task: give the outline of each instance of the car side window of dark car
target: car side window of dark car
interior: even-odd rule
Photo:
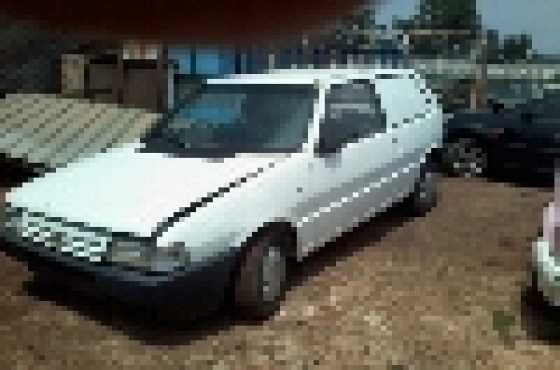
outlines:
[[[542,98],[537,99],[533,99],[522,105],[515,108],[521,116],[521,120],[525,122],[531,122],[534,118],[551,117],[560,117],[560,93],[556,92],[545,92]]]
[[[386,118],[381,108],[379,96],[375,93],[375,85],[367,81],[354,81],[349,83],[332,85],[327,93],[325,104],[325,116],[320,128],[319,151],[325,153],[331,153],[337,151],[349,142],[355,142],[362,138],[386,131]]]
[[[548,92],[544,94],[543,99],[539,100],[535,105],[537,106],[534,109],[537,113],[546,116],[560,117],[560,93],[555,91],[556,92]]]

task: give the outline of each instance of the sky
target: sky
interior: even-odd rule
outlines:
[[[560,43],[557,37],[560,32],[560,24],[559,20],[560,10],[560,0],[477,0],[477,6],[478,12],[481,16],[482,24],[486,29],[497,29],[501,35],[527,33],[532,35],[533,48],[542,53],[553,54],[560,54]],[[406,18],[417,12],[418,0],[387,0],[381,8],[377,8],[376,20],[380,24],[386,24],[390,26],[393,17]]]

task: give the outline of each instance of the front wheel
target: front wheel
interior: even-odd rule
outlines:
[[[286,289],[286,277],[287,273],[286,248],[284,242],[287,238],[271,228],[261,233],[248,243],[246,252],[241,261],[234,287],[234,295],[235,305],[241,315],[251,319],[261,319],[270,316],[278,309]]]
[[[469,138],[458,138],[448,143],[445,147],[442,156],[443,165],[449,174],[453,176],[469,178],[484,175],[488,170],[488,154],[484,147],[478,143],[475,139]]]

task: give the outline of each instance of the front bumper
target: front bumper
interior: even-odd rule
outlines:
[[[212,259],[185,269],[164,274],[153,274],[136,271],[109,264],[98,264],[57,253],[47,248],[24,241],[11,239],[7,233],[0,235],[0,247],[9,255],[27,264],[30,270],[36,273],[36,279],[48,278],[91,296],[106,297],[139,306],[178,309],[184,309],[183,313],[199,314],[215,308],[224,300],[235,261],[236,255],[233,251],[227,255],[216,256]]]
[[[550,255],[550,244],[545,238],[540,237],[533,243],[532,250],[531,270],[536,278],[533,282],[542,293],[546,300],[551,304],[556,306],[560,306],[560,264],[554,257]]]

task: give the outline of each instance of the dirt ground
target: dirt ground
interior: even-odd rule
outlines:
[[[490,369],[560,369],[560,351],[555,326],[560,327],[560,312],[526,302],[526,264],[531,242],[537,235],[544,203],[552,199],[552,189],[520,186],[478,179],[471,180],[442,178],[440,185],[440,204],[425,217],[411,218],[399,207],[359,228],[294,268],[292,285],[279,313],[264,322],[250,323],[237,321],[227,308],[207,318],[188,323],[156,324],[148,316],[51,288],[39,288],[23,265],[0,253],[0,369],[179,369],[340,369],[344,368],[452,370]]]

